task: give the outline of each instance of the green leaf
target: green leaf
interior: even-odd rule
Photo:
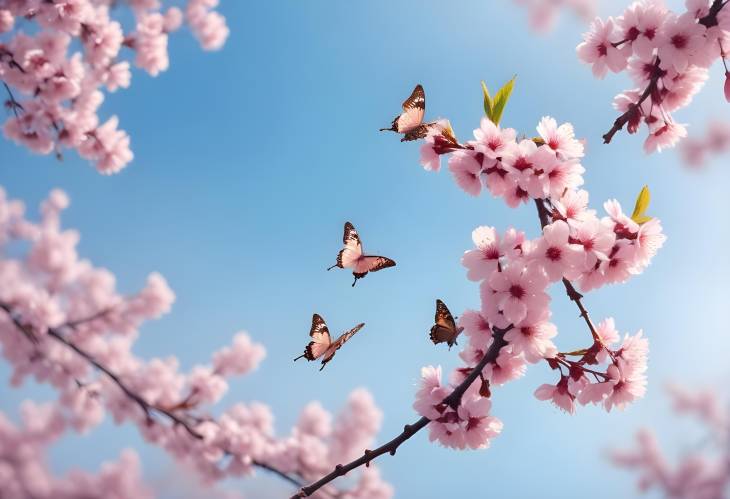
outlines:
[[[504,85],[494,96],[492,110],[492,115],[490,118],[495,124],[499,124],[501,120],[503,112],[514,88],[515,76]]]
[[[650,192],[648,186],[645,185],[641,190],[637,197],[634,210],[631,216],[632,220],[639,224],[642,224],[649,221],[652,217],[645,215],[645,213],[649,206],[650,200]]]
[[[485,113],[490,120],[492,119],[493,109],[493,103],[488,88],[483,80],[481,83],[484,99],[484,109]]]

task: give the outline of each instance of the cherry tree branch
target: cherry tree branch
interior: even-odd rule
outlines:
[[[600,342],[600,338],[587,310],[582,302],[583,295],[575,288],[571,281],[563,277],[562,282],[566,290],[566,293],[570,300],[574,302],[580,311],[580,315],[584,320],[589,329],[594,340]],[[535,204],[537,208],[538,214],[540,220],[541,228],[544,229],[550,222],[551,217],[550,213],[542,200],[535,199]]]
[[[47,333],[49,337],[69,348],[110,379],[125,395],[142,409],[149,423],[153,422],[153,414],[158,414],[167,418],[174,424],[180,426],[192,437],[197,440],[203,440],[204,436],[196,430],[185,420],[171,410],[149,403],[125,383],[120,376],[95,359],[93,356],[60,332],[65,327],[73,329],[79,324],[99,318],[108,313],[108,308],[92,316],[79,320],[69,322],[57,328],[48,328]],[[38,342],[38,338],[27,325],[23,323],[17,314],[13,313],[12,307],[8,304],[0,302],[0,309],[4,310],[18,330],[22,332],[35,346]],[[278,476],[296,487],[302,487],[300,481],[286,473],[268,464],[254,460],[252,464],[257,467],[272,473]],[[229,449],[223,449],[227,455],[234,455]]]
[[[637,117],[637,114],[641,112],[640,107],[658,88],[658,82],[664,73],[660,67],[660,59],[657,57],[655,61],[649,83],[641,95],[636,103],[631,104],[627,110],[615,120],[612,127],[607,133],[602,136],[605,144],[609,144],[615,134],[621,130],[630,120]]]
[[[403,431],[390,441],[373,450],[365,450],[362,456],[344,465],[340,464],[336,466],[333,471],[319,480],[307,486],[302,487],[299,492],[290,498],[296,499],[310,496],[319,489],[334,480],[363,465],[368,466],[371,461],[386,453],[394,455],[401,444],[402,444],[429,424],[432,421],[424,416],[414,423],[405,426]],[[493,341],[489,348],[480,361],[463,381],[444,399],[443,403],[454,408],[458,407],[465,392],[480,375],[486,365],[496,360],[502,347],[507,345],[504,336],[513,326],[503,329],[493,328]]]
[[[708,28],[715,26],[718,24],[717,18],[720,11],[728,4],[728,0],[714,0],[707,15],[699,19],[698,23],[703,25]]]

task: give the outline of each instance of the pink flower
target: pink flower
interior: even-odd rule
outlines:
[[[433,171],[438,172],[440,169],[440,155],[435,150],[433,146],[433,137],[427,137],[420,148],[420,163],[426,171]]]
[[[449,159],[448,165],[449,169],[452,173],[458,185],[467,193],[473,196],[477,196],[481,191],[482,186],[480,176],[482,169],[482,164],[481,162],[483,155],[477,153],[477,155],[469,151],[455,151]]]
[[[570,243],[570,228],[566,222],[559,220],[543,228],[543,236],[539,238],[530,252],[529,257],[543,268],[548,278],[553,282],[564,278],[570,279],[578,278],[583,269],[586,257],[584,251],[579,246]]]
[[[548,281],[541,269],[535,266],[526,266],[517,261],[502,271],[495,273],[483,284],[495,292],[493,299],[496,305],[509,323],[516,324],[525,319],[529,310],[537,313],[548,305],[549,298],[545,291]]]
[[[597,265],[599,261],[605,261],[613,247],[615,242],[615,233],[610,225],[594,217],[587,217],[582,221],[576,224],[574,232],[571,236],[572,242],[583,247],[583,252],[585,256],[585,261],[581,268],[588,269]]]
[[[501,433],[503,426],[502,422],[495,417],[489,415],[491,407],[491,403],[489,399],[481,397],[466,397],[460,405],[457,411],[459,417],[465,424],[464,429],[465,435],[464,442],[466,446],[472,449],[489,448],[490,440]]]
[[[535,397],[539,400],[549,400],[556,406],[569,414],[573,414],[575,410],[574,397],[568,389],[568,377],[563,376],[557,385],[542,384],[534,393]]]
[[[666,17],[666,11],[658,4],[647,2],[635,2],[625,11],[623,15],[618,21],[622,33],[623,39],[629,41],[634,52],[642,60],[646,61],[651,59],[654,50],[658,45],[660,31]]]
[[[514,257],[520,253],[521,246],[524,241],[524,234],[513,229],[509,229],[501,239],[493,227],[480,226],[472,232],[472,239],[477,249],[466,251],[462,259],[462,265],[468,269],[467,278],[473,281],[479,281],[489,278],[499,267],[500,258],[507,256]]]
[[[663,68],[673,67],[677,72],[683,72],[690,64],[691,57],[703,46],[703,35],[706,29],[703,25],[697,23],[694,17],[691,13],[687,13],[681,16],[669,18],[664,25],[660,37],[658,48],[658,52]]]
[[[582,143],[575,139],[574,131],[571,124],[565,123],[558,126],[556,120],[550,117],[543,117],[537,128],[538,133],[548,147],[557,153],[560,157],[567,158],[581,158],[584,154],[584,147]]]
[[[422,368],[421,373],[421,386],[417,392],[413,407],[418,413],[432,420],[439,418],[443,412],[442,401],[449,393],[447,389],[441,385],[441,367],[427,366]]]
[[[489,362],[482,372],[484,378],[490,381],[493,385],[500,386],[523,376],[526,371],[525,360],[518,354],[513,353],[510,348],[502,348],[495,362]]]
[[[547,315],[544,311],[540,316],[535,313],[528,313],[527,317],[505,334],[505,339],[510,345],[515,353],[522,353],[527,361],[531,363],[535,363],[546,358],[554,358],[558,351],[551,339],[557,335],[557,328],[551,323],[547,321]]]
[[[577,48],[578,57],[584,62],[592,65],[592,70],[594,75],[599,78],[603,78],[609,69],[613,72],[618,72],[626,68],[628,58],[631,52],[631,47],[625,44],[619,47],[615,47],[614,43],[620,41],[614,32],[614,24],[613,19],[609,17],[605,22],[598,18],[592,23],[590,32],[584,34],[584,41]]]
[[[480,128],[474,130],[474,135],[476,142],[474,145],[476,151],[483,153],[487,158],[494,159],[500,158],[505,151],[508,145],[514,143],[516,135],[516,131],[510,128],[502,129],[483,116],[480,123]]]
[[[552,199],[553,206],[561,217],[567,221],[569,225],[573,226],[578,223],[592,216],[595,217],[595,210],[591,210],[587,209],[589,196],[587,191],[583,190],[574,190],[568,189],[557,199]]]
[[[663,126],[661,126],[650,134],[645,141],[644,145],[644,149],[647,153],[651,153],[655,151],[661,152],[663,148],[672,147],[682,138],[687,136],[686,128],[680,124],[669,122],[665,122]]]

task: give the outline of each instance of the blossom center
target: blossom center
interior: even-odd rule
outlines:
[[[688,42],[687,37],[682,34],[677,34],[671,37],[671,43],[674,47],[678,49],[682,49],[686,47]]]
[[[519,299],[523,298],[526,293],[523,287],[519,285],[515,284],[514,284],[509,288],[509,292],[511,296],[517,299]]]
[[[561,255],[562,255],[561,249],[556,247],[549,247],[546,251],[546,256],[549,260],[553,261],[557,261],[561,259]]]

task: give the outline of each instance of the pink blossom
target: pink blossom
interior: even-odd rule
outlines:
[[[503,313],[506,320],[513,324],[521,322],[527,315],[528,310],[539,310],[548,306],[549,298],[545,292],[548,281],[541,269],[535,266],[526,266],[515,263],[502,271],[493,274],[484,284],[495,292],[494,301],[499,310]]]
[[[539,400],[549,400],[560,409],[570,414],[573,414],[575,410],[574,397],[568,390],[568,378],[563,376],[557,385],[543,384],[535,391],[534,395]]]
[[[538,315],[534,312],[528,314],[525,319],[505,334],[505,340],[507,340],[515,353],[522,353],[527,361],[531,363],[535,363],[546,358],[552,358],[556,355],[558,351],[552,340],[557,334],[557,328],[551,323],[547,321],[546,314]]]
[[[681,139],[687,136],[686,128],[683,125],[675,123],[665,123],[648,135],[643,147],[648,154],[655,151],[661,151],[665,148],[672,147]]]
[[[598,18],[591,24],[591,31],[584,35],[584,42],[577,47],[577,53],[579,58],[584,62],[592,65],[593,74],[599,78],[603,78],[609,69],[613,72],[619,72],[626,68],[628,58],[630,54],[630,47],[625,45],[617,47],[613,44],[619,41],[617,34],[614,32],[615,28],[613,18],[608,18],[605,22]]]
[[[501,239],[493,227],[482,226],[475,229],[472,233],[472,239],[477,249],[465,252],[461,263],[468,269],[467,278],[473,281],[480,281],[489,278],[499,267],[500,258],[507,256],[513,257],[519,254],[525,235],[510,228]]]
[[[563,158],[581,158],[584,154],[584,147],[582,143],[575,139],[574,131],[571,124],[565,123],[558,126],[556,120],[551,117],[543,117],[537,127],[538,133],[547,146]]]
[[[658,54],[662,62],[663,68],[673,67],[676,71],[681,72],[685,70],[689,65],[691,59],[703,45],[703,35],[706,28],[697,22],[692,14],[688,13],[675,18],[670,18],[665,22],[660,35],[660,39],[658,45]]]
[[[475,155],[472,151],[456,151],[450,158],[448,164],[449,169],[453,174],[457,184],[467,193],[473,196],[477,196],[481,191],[482,186],[480,176],[482,169],[482,165],[481,160],[483,155],[479,154]]]
[[[570,228],[566,222],[559,220],[543,228],[543,236],[537,240],[530,252],[529,257],[541,267],[552,282],[563,278],[574,279],[578,277],[582,271],[585,263],[585,252],[576,245],[570,243]]]
[[[480,122],[480,128],[474,130],[474,135],[476,142],[474,146],[476,151],[483,153],[488,159],[496,159],[501,157],[505,151],[507,146],[515,141],[516,131],[510,128],[502,129],[484,116]]]

